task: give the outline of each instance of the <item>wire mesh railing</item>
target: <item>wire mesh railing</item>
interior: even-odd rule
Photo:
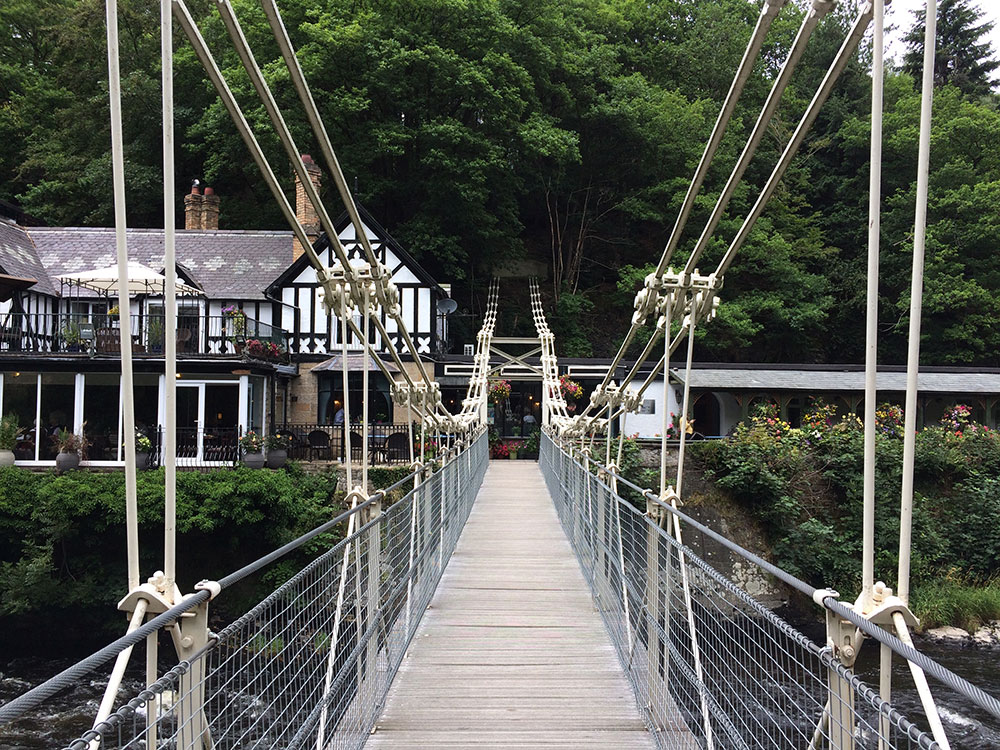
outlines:
[[[540,465],[567,536],[573,546],[638,704],[660,748],[860,748],[876,750],[937,747],[932,738],[884,701],[835,657],[754,599],[673,537],[668,513],[643,512],[617,494],[609,477],[572,456],[544,435]]]
[[[68,744],[72,750],[169,747],[176,750],[286,747],[361,748],[380,713],[389,686],[460,536],[488,465],[487,435],[481,429],[464,450],[450,450],[441,468],[423,477],[417,472],[359,504],[348,534],[245,614],[220,631],[90,731]],[[304,537],[219,582],[221,590],[262,569],[308,538]],[[0,722],[22,715],[38,701],[0,707]],[[186,616],[207,618],[206,597],[201,591]],[[182,617],[181,608],[164,623],[175,639],[184,637],[175,627]],[[48,695],[79,676],[64,674],[54,679]],[[133,643],[158,631],[149,624],[132,636]],[[382,504],[395,490],[406,493],[389,507]],[[311,540],[330,523],[307,535]],[[104,662],[92,658],[93,668]]]

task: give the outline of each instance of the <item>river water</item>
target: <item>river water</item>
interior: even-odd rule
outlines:
[[[962,696],[952,692],[934,679],[928,679],[945,729],[954,750],[995,750],[1000,747],[1000,722]],[[923,639],[915,644],[921,652],[994,696],[1000,693],[1000,648],[964,647]],[[923,712],[906,663],[902,658],[893,658],[893,695],[892,704],[912,721],[924,728]],[[869,643],[863,650],[856,671],[874,689],[878,690],[878,648]]]

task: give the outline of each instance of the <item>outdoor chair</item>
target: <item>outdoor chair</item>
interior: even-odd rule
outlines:
[[[360,460],[363,452],[363,440],[362,435],[352,430],[350,434],[351,460]]]
[[[330,436],[326,431],[317,429],[310,432],[307,438],[309,455],[312,460],[318,456],[326,460],[332,459],[332,455],[330,447]]]
[[[192,330],[186,328],[177,330],[176,335],[176,351],[179,353],[188,352],[188,345],[192,337]]]
[[[387,462],[408,462],[410,455],[410,443],[408,433],[397,432],[388,436],[385,442],[384,447],[385,457]]]

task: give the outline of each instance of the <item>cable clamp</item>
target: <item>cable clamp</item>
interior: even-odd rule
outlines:
[[[818,589],[814,591],[812,596],[814,603],[815,603],[822,608],[826,609],[825,599],[830,598],[839,599],[840,595],[837,591],[830,588],[823,589]]]
[[[194,587],[196,591],[206,590],[210,593],[209,601],[210,601],[217,597],[221,592],[221,586],[217,581],[204,579],[198,583]]]

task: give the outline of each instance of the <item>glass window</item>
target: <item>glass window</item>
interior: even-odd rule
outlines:
[[[75,373],[42,373],[41,405],[41,417],[44,436],[39,442],[39,459],[44,460],[54,460],[58,452],[53,439],[61,429],[73,430],[75,391]]]
[[[338,372],[321,373],[318,388],[318,416],[319,424],[335,424],[344,421],[343,408],[342,373]],[[368,405],[370,423],[393,423],[393,406],[390,390],[391,386],[387,378],[380,372],[370,372],[369,377],[369,392]],[[351,423],[361,423],[363,410],[363,372],[348,372]]]
[[[239,422],[238,416],[239,390],[236,385],[228,385],[206,384],[205,389],[205,429],[226,428],[236,428]]]
[[[265,385],[264,378],[255,376],[248,378],[248,402],[249,406],[248,423],[248,429],[260,432],[264,429],[263,419],[265,392]]]
[[[120,402],[120,376],[116,373],[86,373],[85,377],[84,392],[84,434],[89,443],[88,458],[95,461],[109,461],[118,459],[119,433],[119,412],[114,406]]]
[[[156,442],[156,436],[159,425],[159,378],[158,374],[138,373],[134,375],[135,424],[137,430]]]
[[[5,372],[4,376],[3,395],[3,414],[12,413],[16,415],[20,426],[25,431],[18,443],[15,453],[17,460],[35,460],[35,427],[37,399],[37,384],[38,372]]]

